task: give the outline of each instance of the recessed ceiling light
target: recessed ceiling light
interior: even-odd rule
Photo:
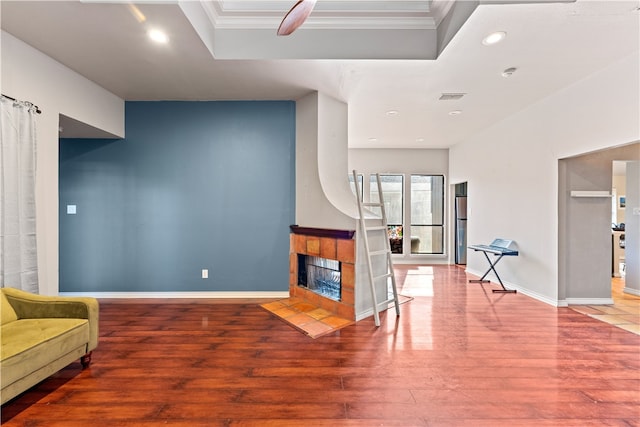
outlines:
[[[157,29],[153,29],[148,31],[148,34],[149,38],[155,42],[159,43],[164,44],[168,42],[168,36],[162,31]]]
[[[513,67],[511,67],[504,70],[501,75],[506,78],[509,77],[510,77],[516,72],[517,68]]]
[[[423,138],[418,138],[417,137],[416,142],[423,142],[426,140]]]
[[[391,117],[396,116],[400,113],[399,112],[395,110],[390,110],[386,112],[386,115]]]
[[[371,137],[373,138],[368,138],[368,141],[374,143],[372,142],[376,142],[379,140],[376,138]]]
[[[482,44],[487,45],[492,45],[497,43],[503,40],[506,36],[506,32],[502,31],[498,31],[488,35],[488,36],[483,39]]]
[[[462,98],[462,97],[466,95],[466,93],[442,93],[439,99],[440,100],[458,100]]]
[[[452,116],[456,116],[461,114],[463,112],[460,110],[452,110],[454,111],[450,111],[448,114]]]

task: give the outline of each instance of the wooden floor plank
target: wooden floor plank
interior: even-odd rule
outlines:
[[[640,336],[568,308],[552,307],[521,294],[492,294],[493,285],[469,284],[465,271],[453,266],[397,266],[398,288],[415,299],[401,306],[401,317],[396,319],[394,311],[383,313],[381,327],[375,327],[372,317],[315,340],[311,339],[258,306],[269,300],[146,299],[133,300],[101,299],[100,340],[89,369],[83,370],[77,361],[2,407],[2,425],[7,427],[144,426],[318,426],[492,426],[640,426]]]

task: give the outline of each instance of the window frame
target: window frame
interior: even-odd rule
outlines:
[[[401,201],[400,206],[400,223],[392,222],[389,221],[389,209],[386,207],[389,201],[385,196],[385,211],[387,218],[387,231],[389,235],[391,248],[392,252],[392,256],[402,256],[406,255],[404,234],[406,218],[405,219],[406,209],[406,196],[405,192],[407,187],[405,184],[405,173],[378,173],[381,180],[381,185],[384,186],[383,177],[400,177],[400,183],[401,187],[400,192]],[[373,196],[375,192],[375,201],[378,197],[376,178],[376,174],[369,174],[369,190],[368,195],[370,203],[374,201]],[[397,242],[398,237],[396,237],[392,240],[392,230],[397,230],[398,226],[403,234],[399,237],[400,243]]]
[[[411,235],[413,227],[424,227],[439,228],[441,231],[440,242],[441,252],[411,252],[411,238],[408,243],[409,249],[408,254],[411,256],[423,256],[446,255],[446,237],[445,232],[446,218],[445,220],[446,211],[445,176],[444,174],[422,173],[410,173],[408,182],[409,182],[406,199],[409,206],[407,208],[408,215],[405,219],[408,225],[403,228],[407,229]],[[439,213],[441,221],[437,222],[433,221],[429,224],[413,223],[412,213],[413,209],[413,177],[428,177],[432,178],[437,177],[441,178],[440,187],[441,198],[440,201],[440,211]]]

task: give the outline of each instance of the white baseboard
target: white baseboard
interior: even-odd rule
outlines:
[[[612,298],[566,298],[564,301],[569,305],[611,305],[614,303]]]
[[[397,258],[392,256],[392,260],[394,265],[450,265],[449,260],[441,257],[437,258],[429,257],[422,257],[416,256],[408,258],[403,258],[399,256]]]
[[[514,288],[518,290],[518,292],[542,302],[555,307],[561,307],[560,301],[556,300],[540,294],[531,290],[510,284],[509,285],[505,284],[508,287],[514,286]]]
[[[373,316],[373,308],[369,308],[369,309],[363,311],[359,313],[356,313],[355,318],[356,322],[362,320],[371,316]]]
[[[632,294],[630,295],[640,296],[640,290],[632,288],[626,287],[624,288],[623,289],[623,293]]]
[[[374,316],[374,311],[372,306],[360,312],[355,314],[355,320],[358,321],[369,317]],[[393,301],[388,303],[379,303],[379,313],[381,314],[387,311],[395,310],[393,307]],[[401,301],[400,304],[404,304]],[[410,301],[411,299],[404,302]]]
[[[503,280],[504,288],[516,290],[517,292],[530,297],[537,300],[556,307],[567,306],[562,304],[560,301],[552,299],[536,292],[507,281]],[[471,270],[467,268],[465,271],[466,273],[471,274],[478,277],[482,277],[484,271],[481,272],[477,271]],[[500,284],[497,280],[489,278],[484,279],[489,279],[492,284],[500,286]]]
[[[289,298],[289,291],[284,291],[262,292],[257,291],[237,292],[218,292],[212,291],[210,292],[60,292],[59,296],[73,296],[101,298],[125,299],[134,298],[143,299],[147,298],[152,299],[185,298],[190,298],[194,299],[201,298],[221,299],[260,298]]]

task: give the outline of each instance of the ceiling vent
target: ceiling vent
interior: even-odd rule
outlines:
[[[439,99],[440,100],[458,100],[460,99],[465,95],[467,94],[463,93],[442,93]]]

